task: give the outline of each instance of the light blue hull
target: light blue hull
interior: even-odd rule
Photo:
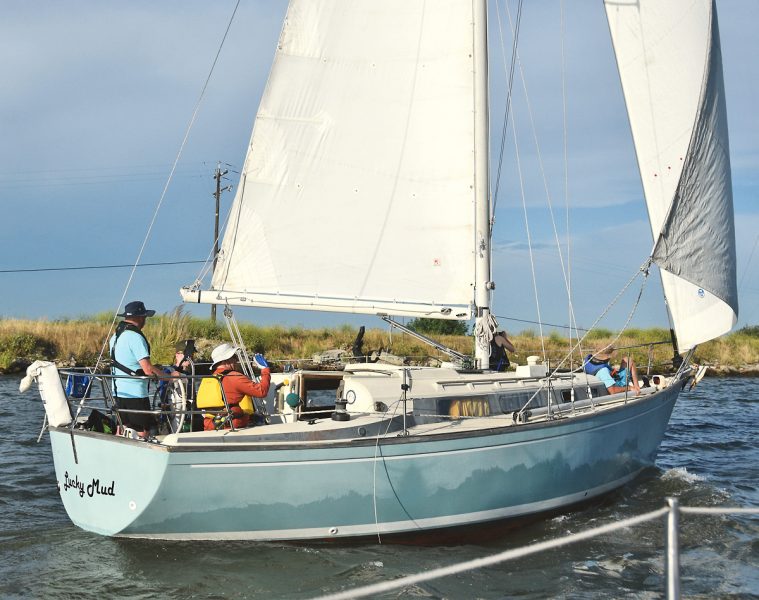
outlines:
[[[472,432],[453,432],[437,436],[386,437],[379,442],[368,437],[340,442],[256,445],[232,449],[222,443],[204,448],[168,447],[75,430],[76,464],[71,435],[67,429],[51,429],[52,448],[62,501],[74,524],[99,534],[177,539],[245,539],[278,540],[330,539],[380,534],[412,534],[528,515],[569,505],[619,487],[653,464],[679,390],[679,385],[614,408],[565,419]]]

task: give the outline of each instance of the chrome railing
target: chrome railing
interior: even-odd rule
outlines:
[[[600,536],[657,519],[666,515],[666,572],[666,596],[668,600],[678,600],[680,596],[680,571],[679,518],[681,514],[710,514],[715,515],[736,514],[759,515],[759,508],[721,507],[690,507],[680,506],[677,498],[669,497],[666,506],[644,514],[562,537],[509,550],[489,556],[462,562],[420,573],[319,597],[313,600],[345,600],[368,597],[416,584],[441,578],[501,563]]]
[[[230,428],[234,430],[230,408],[223,386],[220,391],[225,408],[189,409],[185,407],[179,410],[175,408],[170,409],[159,407],[167,402],[159,397],[158,384],[162,381],[169,385],[175,382],[184,382],[186,390],[193,389],[193,394],[185,396],[185,400],[191,400],[197,391],[199,384],[203,379],[214,378],[211,374],[200,375],[191,373],[173,377],[169,375],[159,378],[142,375],[116,375],[108,373],[93,373],[92,369],[70,368],[59,371],[63,388],[70,406],[75,412],[70,428],[76,428],[80,417],[85,411],[102,410],[112,414],[116,420],[117,425],[123,427],[121,413],[149,414],[158,418],[182,414],[187,418],[193,415],[217,414],[226,417],[224,426],[228,420]],[[148,389],[148,397],[151,401],[151,406],[158,404],[159,408],[148,410],[129,409],[117,407],[113,390],[113,381],[118,387],[118,380],[141,379],[155,385],[154,389]],[[71,393],[69,381],[82,377],[89,378],[84,390],[76,396]]]

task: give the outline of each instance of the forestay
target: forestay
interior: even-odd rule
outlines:
[[[684,349],[726,333],[736,322],[738,309],[735,263],[735,243],[726,112],[716,11],[712,0],[670,0],[664,1],[606,0],[605,4],[627,106],[655,244],[652,258],[660,266],[664,290],[680,345]]]
[[[375,0],[292,0],[290,5],[260,107],[210,292],[184,291],[185,300],[349,312],[470,318],[475,274],[473,19],[471,0]]]

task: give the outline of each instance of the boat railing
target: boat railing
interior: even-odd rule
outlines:
[[[233,416],[224,390],[221,386],[221,396],[225,407],[213,408],[191,409],[186,406],[171,406],[167,397],[161,397],[160,383],[164,382],[167,386],[174,386],[180,390],[178,400],[191,401],[200,382],[204,379],[214,378],[213,374],[182,374],[178,376],[167,375],[160,378],[152,376],[103,373],[95,372],[90,368],[70,368],[59,370],[63,387],[69,404],[76,411],[70,427],[73,429],[79,425],[79,418],[84,411],[103,410],[113,415],[118,426],[123,428],[122,414],[144,414],[167,418],[178,415],[191,419],[193,415],[217,415],[222,418],[221,426],[228,426],[234,431]],[[113,382],[118,387],[118,380],[131,380],[140,379],[156,384],[155,389],[148,391],[148,397],[153,408],[146,410],[118,408],[113,391]],[[194,391],[188,395],[188,390]]]
[[[552,394],[552,388],[555,381],[568,380],[572,382],[571,390],[573,399],[575,387],[586,389],[588,398],[592,406],[594,402],[594,397],[590,386],[587,382],[583,385],[574,386],[574,376],[585,374],[584,364],[570,371],[551,370],[549,360],[548,365],[548,376],[539,378],[540,385],[520,409],[515,413],[515,421],[523,421],[527,412],[533,407],[533,403],[538,399],[542,390],[546,389],[548,396],[549,413],[551,412]],[[638,348],[648,348],[648,358],[647,375],[649,375],[652,364],[653,346],[670,343],[663,341],[659,341],[615,347],[616,350],[627,350],[625,358],[629,366],[631,362],[630,350]],[[624,392],[624,402],[628,401],[629,389]],[[632,374],[628,366],[628,378]],[[572,408],[576,402],[572,399]]]
[[[387,581],[351,589],[337,593],[320,596],[313,600],[344,600],[374,596],[402,588],[506,562],[604,535],[665,517],[664,523],[666,532],[665,559],[666,581],[666,599],[671,600],[680,599],[680,549],[679,532],[681,515],[727,515],[732,514],[759,515],[759,507],[694,507],[680,506],[678,498],[668,497],[666,506],[646,513],[569,535],[508,550],[492,555],[453,564]]]

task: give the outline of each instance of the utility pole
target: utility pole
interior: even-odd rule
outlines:
[[[231,184],[221,188],[221,180],[229,171],[226,169],[222,171],[220,162],[218,161],[214,176],[216,183],[216,190],[213,195],[215,198],[214,236],[213,273],[216,269],[219,249],[219,224],[220,202],[221,193],[232,189]],[[211,319],[214,324],[216,323],[216,304],[211,304]]]

